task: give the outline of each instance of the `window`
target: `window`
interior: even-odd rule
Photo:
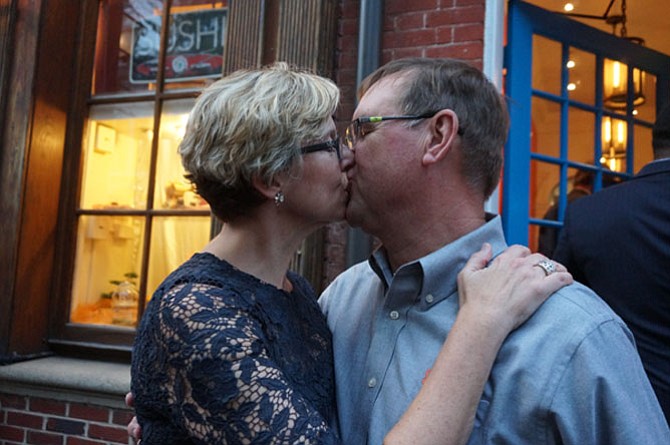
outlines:
[[[91,85],[81,147],[81,179],[76,208],[75,250],[70,293],[69,324],[75,326],[112,326],[132,331],[154,289],[175,268],[208,242],[210,237],[211,221],[209,207],[195,192],[184,176],[177,150],[184,131],[187,116],[199,91],[221,76],[227,21],[227,1],[173,0],[167,12],[163,1],[104,0],[99,2],[96,43]]]

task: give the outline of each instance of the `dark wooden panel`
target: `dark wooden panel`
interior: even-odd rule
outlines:
[[[21,216],[25,167],[26,141],[30,126],[30,115],[32,107],[32,97],[30,93],[34,76],[34,65],[30,63],[14,63],[14,61],[34,61],[37,49],[37,38],[39,26],[39,11],[42,1],[13,1],[11,6],[4,2],[2,7],[9,6],[6,34],[6,43],[13,42],[2,55],[3,70],[7,70],[6,86],[8,95],[3,96],[4,122],[0,153],[0,212],[3,220],[0,236],[0,301],[0,355],[6,355],[12,352],[9,343],[13,320],[16,278],[16,264],[18,256],[19,233],[21,225]]]
[[[32,113],[27,113],[31,118],[31,128],[25,154],[25,180],[20,222],[19,246],[16,270],[16,282],[14,291],[12,327],[10,335],[10,350],[19,354],[30,353],[47,349],[46,341],[54,261],[60,261],[55,251],[55,239],[68,112],[70,108],[71,93],[80,2],[54,2],[44,1],[42,5],[42,17],[37,57],[19,60],[36,60],[37,65],[33,88],[27,87],[24,92],[34,91]]]

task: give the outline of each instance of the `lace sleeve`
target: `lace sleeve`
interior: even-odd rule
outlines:
[[[189,431],[193,438],[207,444],[220,443],[250,443],[333,444],[338,442],[335,433],[321,416],[287,382],[283,374],[269,357],[263,341],[263,332],[261,324],[253,312],[260,309],[250,306],[242,297],[212,286],[200,284],[176,287],[165,296],[160,309],[160,326],[168,356],[168,375],[170,380],[166,389],[171,407],[177,407],[170,414],[174,422]]]

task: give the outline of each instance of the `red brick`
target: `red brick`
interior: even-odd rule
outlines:
[[[484,32],[484,26],[480,23],[475,24],[471,24],[460,26],[453,27],[453,42],[476,41],[483,40]]]
[[[78,437],[71,437],[71,436],[66,438],[66,445],[106,445],[106,442],[96,441]],[[128,442],[123,442],[126,443]]]
[[[46,429],[50,431],[60,432],[62,433],[74,435],[83,435],[84,431],[85,423],[80,421],[76,421],[68,419],[51,417],[47,419],[47,425]]]
[[[66,411],[66,403],[64,402],[54,400],[35,398],[31,398],[29,403],[30,405],[30,411],[51,414],[61,415],[65,415]]]
[[[454,5],[458,7],[459,6],[480,5],[485,8],[485,0],[455,0]]]
[[[426,57],[444,57],[455,58],[465,60],[481,59],[483,54],[482,42],[468,42],[470,43],[455,44],[442,46],[438,46],[426,49]]]
[[[25,412],[18,412],[8,411],[6,418],[6,423],[9,425],[25,427],[36,429],[41,429],[43,426],[44,417],[36,415],[24,413]]]
[[[0,425],[0,439],[9,440],[11,441],[22,442],[24,441],[25,433],[25,429],[9,426]]]
[[[34,431],[27,431],[27,443],[37,445],[63,445],[63,436],[58,434],[51,434],[42,432]]]
[[[480,6],[470,6],[466,7],[434,11],[426,15],[426,27],[435,27],[453,24],[483,23],[484,19],[484,8]]]
[[[418,47],[422,47],[436,43],[436,33],[434,29],[423,29],[419,30],[414,30],[389,33],[383,33],[382,39],[383,41],[384,47],[398,49],[396,48]]]
[[[436,44],[449,44],[454,42],[454,26],[447,26],[443,27],[436,28]]]
[[[88,420],[102,422],[108,422],[110,417],[110,410],[106,408],[95,406],[71,403],[68,417]]]
[[[125,426],[129,423],[132,418],[134,414],[129,410],[116,410],[112,412],[112,423],[115,424]]]
[[[396,16],[394,21],[393,28],[395,30],[403,30],[425,28],[425,15],[422,11],[421,13],[412,13],[404,14]]]
[[[0,408],[4,409],[9,408],[24,410],[28,407],[27,406],[26,397],[22,396],[13,395],[7,394],[0,394]]]
[[[384,12],[389,15],[414,11],[436,10],[439,5],[439,0],[386,0],[384,4]]]
[[[93,424],[89,424],[88,434],[89,438],[105,440],[117,443],[126,444],[128,443],[128,434],[125,428],[117,427],[110,427],[99,425]]]

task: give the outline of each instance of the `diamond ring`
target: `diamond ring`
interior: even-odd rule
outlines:
[[[533,266],[535,266],[540,267],[544,272],[546,276],[548,276],[556,271],[556,267],[555,263],[549,260],[542,260]]]

